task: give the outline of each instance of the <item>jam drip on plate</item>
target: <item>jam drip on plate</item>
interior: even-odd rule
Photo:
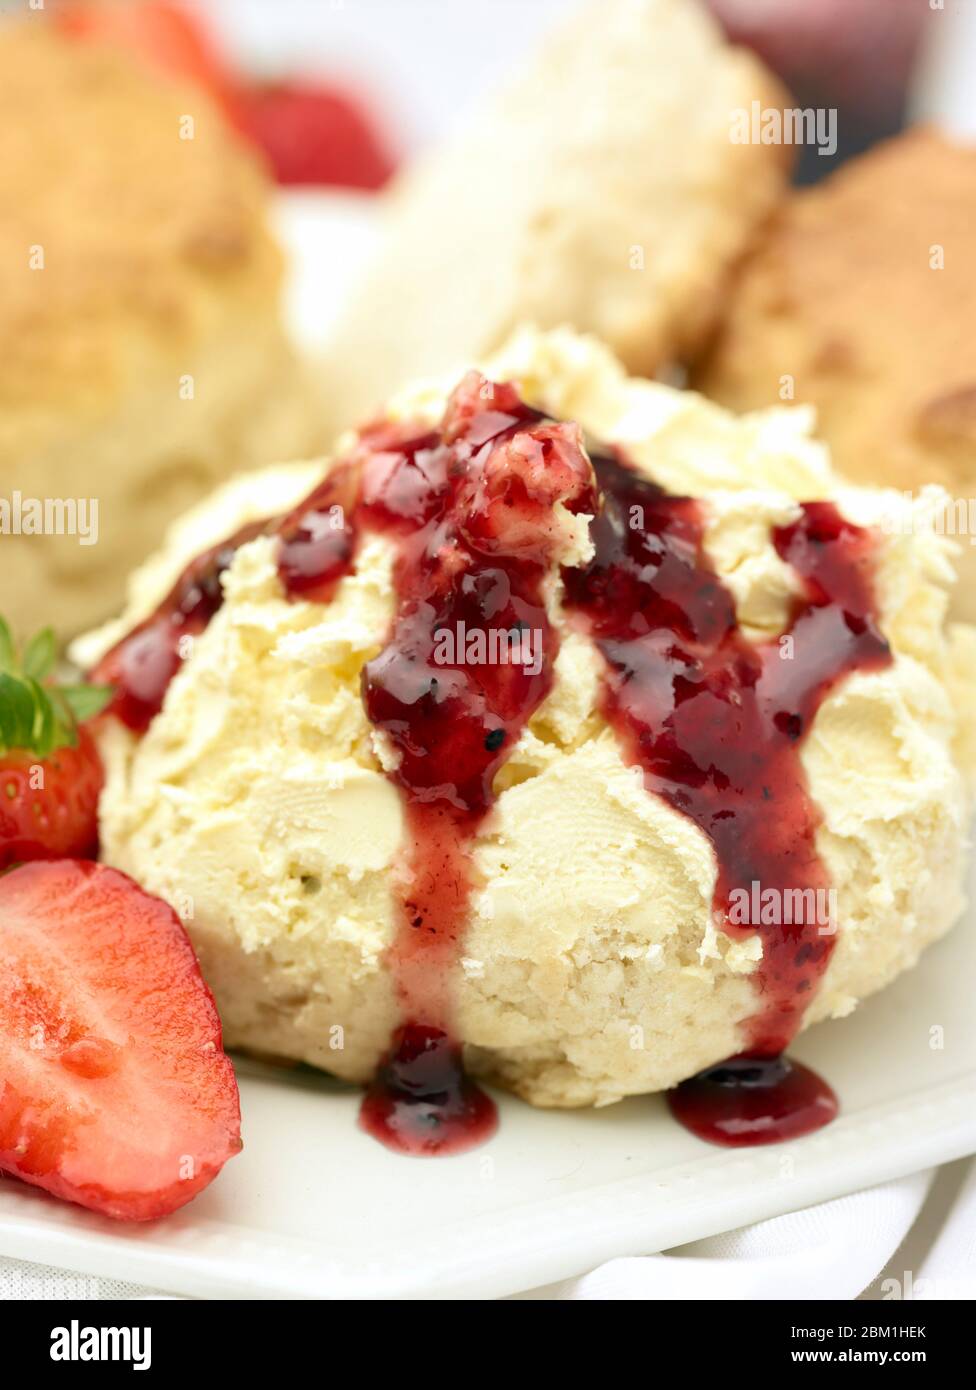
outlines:
[[[704,1141],[731,1147],[748,1146],[788,1141],[804,1136],[832,1121],[839,1108],[833,1091],[814,1071],[782,1055],[771,1057],[736,1056],[681,1083],[667,1097],[673,1116]]]
[[[411,1023],[397,1028],[389,1050],[363,1100],[360,1113],[360,1126],[387,1146],[399,1152],[414,1155],[445,1155],[463,1152],[488,1140],[497,1129],[497,1112],[494,1102],[465,1074],[460,1047],[443,1028]]]
[[[830,959],[837,924],[813,906],[829,903],[829,879],[814,842],[821,817],[808,791],[799,753],[820,704],[838,681],[852,672],[878,670],[890,661],[889,649],[874,620],[871,580],[874,539],[842,518],[832,503],[807,503],[796,522],[773,533],[776,550],[804,582],[786,634],[758,645],[746,639],[737,624],[733,599],[715,574],[704,551],[704,517],[697,501],[667,495],[612,456],[593,459],[605,506],[593,525],[596,553],[588,568],[565,572],[568,604],[605,658],[603,707],[629,762],[642,768],[645,787],[691,819],[713,843],[718,869],[713,906],[717,922],[732,936],[762,935],[763,957],[753,977],[759,1006],[745,1027],[747,1067],[737,1058],[681,1086],[672,1102],[675,1113],[704,1135],[703,1109],[713,1102],[723,1117],[707,1135],[718,1142],[755,1142],[760,1133],[794,1134],[820,1126],[836,1111],[832,1093],[824,1086],[821,1104],[809,1103],[810,1074],[784,1062],[771,1065],[793,1038]],[[757,887],[763,901],[784,906],[772,923],[730,910],[731,905],[755,901]],[[801,1093],[803,1119],[783,1120]],[[737,1130],[728,1114],[740,1103],[743,1126]],[[769,1107],[765,1131],[756,1108]]]

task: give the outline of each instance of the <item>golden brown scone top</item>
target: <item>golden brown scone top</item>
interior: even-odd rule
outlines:
[[[41,13],[24,22],[0,24],[0,416],[0,454],[44,437],[44,418],[54,408],[96,417],[130,387],[164,366],[178,372],[188,350],[207,336],[232,302],[265,301],[277,291],[281,263],[264,225],[266,184],[257,162],[237,141],[205,97],[195,90],[164,83],[113,50],[60,37]],[[193,139],[180,138],[182,117],[193,118]],[[44,268],[32,268],[40,248]]]
[[[795,399],[817,405],[820,434],[830,443],[837,466],[852,478],[913,490],[926,482],[940,482],[958,495],[971,495],[976,484],[976,357],[972,331],[976,318],[976,149],[955,145],[929,128],[918,128],[848,165],[818,188],[796,195],[785,207],[741,277],[714,350],[698,372],[695,384],[725,405],[741,411],[783,400],[784,377],[795,379]]]

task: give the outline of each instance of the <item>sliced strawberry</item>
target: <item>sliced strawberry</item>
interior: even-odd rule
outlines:
[[[86,861],[64,860],[26,864],[0,877],[0,1168],[53,1194],[118,1219],[149,1220],[175,1211],[205,1187],[241,1146],[239,1098],[232,1065],[222,1050],[220,1020],[185,932],[172,909],[114,869]]]

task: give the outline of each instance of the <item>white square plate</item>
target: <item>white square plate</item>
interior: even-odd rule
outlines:
[[[122,1227],[11,1180],[0,1182],[0,1253],[192,1295],[218,1297],[494,1297],[579,1273],[612,1256],[652,1252],[836,1196],[976,1151],[976,1043],[972,998],[976,964],[976,924],[972,912],[919,966],[845,1020],[820,1025],[801,1038],[794,1054],[827,1076],[839,1094],[843,1114],[831,1127],[795,1144],[740,1151],[709,1147],[676,1125],[660,1097],[636,1099],[599,1111],[545,1112],[500,1095],[500,1131],[485,1147],[441,1161],[392,1155],[357,1128],[358,1095],[312,1072],[278,1072],[239,1060],[246,1148],[201,1197],[170,1219],[142,1227]]]
[[[843,1021],[821,1025],[802,1038],[794,1053],[828,1078],[839,1094],[843,1114],[831,1127],[792,1145],[734,1151],[709,1147],[677,1126],[660,1097],[633,1100],[601,1111],[543,1112],[502,1096],[500,1132],[481,1150],[443,1160],[406,1159],[388,1152],[356,1128],[359,1095],[311,1072],[277,1071],[239,1060],[246,1148],[203,1195],[170,1220],[124,1228],[9,1179],[0,1181],[0,1254],[196,1296],[358,1298],[496,1297],[579,1273],[612,1256],[652,1252],[837,1196],[976,1151],[976,1030],[973,1026],[973,982],[976,977],[976,914],[972,913],[910,973]],[[282,225],[302,264],[315,263],[322,283],[300,270],[290,300],[306,342],[338,300],[321,268],[332,265],[343,280],[371,233],[363,205],[305,198],[285,208]]]

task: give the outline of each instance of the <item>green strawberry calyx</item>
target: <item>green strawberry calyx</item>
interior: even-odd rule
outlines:
[[[78,745],[78,725],[101,712],[112,697],[113,686],[54,682],[51,678],[59,655],[53,629],[45,628],[28,641],[19,653],[7,622],[0,616],[0,753],[15,750],[24,750],[42,759],[59,747]]]

